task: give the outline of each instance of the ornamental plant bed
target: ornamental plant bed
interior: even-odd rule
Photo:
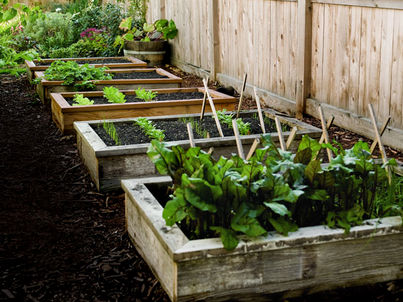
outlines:
[[[113,86],[121,90],[129,90],[136,89],[140,87],[147,89],[166,88],[179,88],[182,82],[182,79],[160,68],[146,68],[142,69],[116,69],[103,71],[107,74],[112,74],[114,79],[106,80],[90,80],[95,86],[93,90],[98,91],[102,91],[104,87]],[[34,73],[37,78],[41,77],[42,79],[36,89],[39,97],[45,104],[50,102],[50,93],[63,92],[78,92],[78,89],[73,85],[63,85],[63,81],[49,81],[43,78],[45,76],[44,72],[39,71]]]
[[[87,63],[96,67],[101,67],[105,66],[114,69],[121,69],[132,68],[147,67],[147,63],[136,58],[131,56],[124,57],[100,57],[78,58],[71,58],[49,59],[45,59],[39,60],[35,59],[31,61],[25,59],[25,64],[27,73],[27,77],[30,82],[33,78],[34,72],[39,71],[43,71],[47,69],[53,62],[58,60],[65,61],[75,61],[79,64],[85,64]]]
[[[401,254],[403,239],[401,216],[403,201],[403,183],[401,178],[389,178],[388,169],[397,163],[391,159],[385,167],[374,164],[367,143],[359,142],[350,150],[319,143],[306,136],[302,140],[295,154],[277,149],[269,134],[262,137],[264,148],[256,150],[255,155],[246,161],[236,155],[216,160],[196,147],[185,150],[177,145],[167,149],[167,145],[154,140],[147,153],[161,173],[171,176],[160,181],[151,179],[123,180],[122,185],[126,195],[126,224],[129,236],[173,301],[221,301],[225,300],[252,301],[283,300],[284,298],[347,286],[354,286],[403,278]],[[325,167],[317,156],[321,148],[331,148],[337,156]],[[143,183],[154,184],[163,190],[148,189]],[[166,185],[169,180],[173,181],[168,190]]]
[[[156,97],[151,101],[146,102],[136,97],[136,92],[132,90],[120,91],[125,95],[126,103],[108,103],[108,100],[103,96],[103,92],[83,92],[82,95],[95,103],[93,105],[85,106],[73,106],[73,101],[75,93],[51,93],[52,118],[62,133],[69,134],[74,132],[73,122],[78,121],[125,118],[143,116],[159,116],[183,114],[188,114],[200,112],[205,90],[204,88],[173,88],[169,89],[153,89],[152,91],[157,93]],[[225,108],[228,110],[235,110],[235,98],[213,90],[208,90],[218,111]],[[206,105],[206,112],[211,112],[210,106]]]
[[[120,139],[123,145],[114,146],[114,140],[106,135],[104,141],[95,130],[99,130],[102,136],[104,120],[74,122],[74,128],[77,134],[78,149],[81,157],[99,191],[104,192],[120,189],[120,180],[139,177],[146,177],[158,175],[156,168],[151,162],[146,154],[150,140],[132,126],[134,119],[119,119],[111,120],[118,129],[120,125],[129,124],[127,138],[129,140],[137,138],[139,142],[124,146],[126,135],[121,135]],[[229,156],[233,153],[237,153],[236,141],[232,129],[223,137],[217,137],[217,130],[211,113],[206,113],[204,120],[210,123],[211,127],[210,132],[211,138],[197,138],[199,134],[194,129],[195,141],[196,145],[206,150],[212,147],[214,148],[214,157],[218,158],[222,155]],[[189,147],[186,125],[182,120],[191,118],[195,121],[200,118],[200,114],[157,117],[150,117],[148,120],[168,124],[166,135],[172,134],[178,138],[166,143],[170,145],[179,145],[185,148]],[[292,127],[296,126],[299,130],[291,149],[295,146],[304,134],[318,139],[323,131],[293,118],[280,117],[281,123]],[[259,130],[254,134],[242,136],[242,143],[246,155],[256,138],[260,138]],[[266,108],[263,114],[269,118],[274,116],[277,112]],[[241,113],[240,117],[255,115],[257,111],[253,110]],[[278,136],[272,128],[271,132],[274,140],[278,142]],[[285,139],[289,136],[290,132],[284,132]]]

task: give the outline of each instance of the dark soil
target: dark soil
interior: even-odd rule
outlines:
[[[208,131],[210,137],[219,137],[220,135],[213,117],[206,117],[201,121],[197,119],[157,121],[153,122],[154,127],[163,131],[165,136],[164,141],[173,141],[188,140],[189,138],[186,123],[192,123],[193,133],[195,139],[205,138]],[[141,128],[133,123],[126,122],[124,123],[115,123],[114,125],[119,141],[119,145],[127,145],[149,143],[152,139],[146,136]],[[109,146],[113,146],[117,145],[116,143],[106,131],[102,125],[96,125],[93,128],[100,138]],[[262,133],[259,120],[251,117],[246,117],[242,119],[244,123],[249,123],[250,128],[251,130],[249,134],[258,134]],[[234,136],[234,130],[226,124],[221,124],[221,128],[224,136]],[[274,132],[276,128],[274,122],[269,121],[265,126],[266,133]]]
[[[50,109],[39,101],[25,76],[19,79],[6,75],[0,75],[0,98],[1,102],[0,119],[0,301],[82,301],[169,301],[167,296],[145,262],[138,254],[126,235],[124,221],[124,198],[121,192],[101,194],[96,191],[79,157],[74,136],[62,136],[52,121]],[[288,300],[297,302],[312,301],[402,301],[403,281],[390,282],[348,289],[344,289]],[[363,138],[337,127],[331,127],[330,136],[347,146]],[[202,86],[200,79],[187,74],[173,67],[168,67],[169,71],[184,77],[184,86]],[[388,156],[403,160],[403,154],[387,147]],[[253,100],[244,100],[245,106],[253,106]],[[305,119],[313,124],[318,122],[314,119]],[[211,88],[217,87],[217,83],[210,83]]]
[[[163,101],[180,100],[199,99],[203,99],[204,95],[203,93],[199,92],[183,92],[179,93],[163,93],[157,94],[153,100],[151,101]],[[92,102],[93,100],[95,105],[102,104],[110,104],[110,102],[104,97],[88,97]],[[144,100],[136,97],[135,95],[125,95],[126,103],[144,102]],[[66,100],[71,106],[74,102],[73,98],[66,98]]]
[[[162,75],[154,71],[150,71],[151,72],[116,72],[112,73],[111,71],[111,74],[113,74],[113,79],[154,79],[169,78],[168,76],[164,75]]]
[[[133,63],[133,62],[124,58],[120,59],[106,59],[88,60],[78,60],[74,62],[77,62],[79,64],[87,64],[87,63],[91,65],[92,64],[103,64],[122,63]],[[34,65],[39,66],[50,66],[51,64],[47,62],[38,62]],[[66,60],[62,60],[60,61],[64,61]]]

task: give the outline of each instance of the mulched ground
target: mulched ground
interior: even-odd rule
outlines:
[[[74,136],[62,136],[52,121],[50,110],[39,101],[32,87],[24,76],[19,79],[8,75],[0,75],[0,98],[1,102],[0,117],[0,301],[168,301],[168,297],[143,260],[131,244],[126,234],[124,224],[124,197],[121,192],[101,194],[96,191],[79,157]],[[288,301],[402,301],[403,282],[399,281],[350,289],[343,289]],[[353,133],[332,126],[331,136],[347,146],[360,138]],[[167,67],[170,71],[184,78],[184,86],[202,86],[200,79],[184,73],[173,67]],[[402,154],[387,147],[388,154],[402,160]],[[245,107],[252,106],[252,100],[245,100]],[[318,123],[313,119],[305,119],[312,124]],[[216,88],[218,83],[210,83],[211,88]]]

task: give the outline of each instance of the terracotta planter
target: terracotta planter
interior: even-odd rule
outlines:
[[[75,122],[74,127],[77,137],[77,145],[80,155],[98,190],[102,192],[112,191],[120,188],[120,180],[139,177],[149,177],[158,175],[158,172],[146,153],[150,144],[146,143],[133,145],[107,146],[97,134],[93,128],[103,123],[103,119],[96,121],[89,121]],[[196,146],[200,146],[203,150],[208,151],[210,147],[214,147],[214,157],[218,158],[222,155],[228,157],[233,153],[237,153],[236,141],[234,136],[195,139]],[[280,117],[281,123],[295,126],[299,129],[293,144],[291,146],[291,150],[295,149],[298,145],[303,135],[307,135],[318,140],[321,135],[322,131],[317,128],[293,118],[284,117]],[[260,134],[242,136],[242,143],[245,154],[247,154],[256,138],[260,138]],[[176,121],[184,117],[199,118],[201,114],[195,114],[191,115],[180,115],[157,117],[149,117],[151,121],[166,120]],[[188,139],[187,140],[175,141],[167,142],[168,145],[178,145],[186,149],[190,147]],[[267,109],[263,111],[268,118],[273,118],[276,112],[272,110]],[[109,121],[116,123],[132,121],[134,119],[118,119]],[[279,142],[278,133],[272,133],[272,137],[274,141]],[[256,109],[248,112],[242,112],[240,116],[256,112]],[[289,137],[290,132],[284,132],[285,139]],[[211,116],[211,113],[207,113],[206,116]]]
[[[53,62],[57,60],[70,61],[90,61],[89,65],[93,65],[96,67],[101,67],[106,66],[112,69],[136,68],[143,67],[147,67],[147,63],[136,58],[131,56],[124,57],[102,57],[80,58],[71,58],[49,59],[43,59],[40,64],[39,60],[35,60],[31,61],[25,60],[25,64],[27,72],[27,77],[30,82],[34,77],[34,73],[37,71],[43,71],[47,69]],[[122,61],[121,63],[99,63],[102,61],[107,60],[111,60]]]
[[[202,99],[194,99],[178,100],[174,99],[167,101],[158,101],[116,104],[112,103],[108,104],[84,106],[70,106],[66,99],[72,99],[76,93],[51,93],[52,118],[57,125],[61,132],[67,134],[74,133],[73,122],[77,121],[98,120],[103,118],[108,119],[125,118],[143,116],[158,116],[197,113],[201,111]],[[218,111],[225,108],[228,110],[235,110],[235,98],[212,90],[208,90]],[[172,94],[182,92],[200,92],[204,93],[205,88],[174,88],[170,89],[153,89],[154,92]],[[103,96],[103,92],[83,92],[84,97],[96,97]],[[136,95],[132,89],[131,91],[121,91],[126,95]],[[211,112],[210,106],[206,105],[206,111]]]
[[[141,41],[126,41],[124,48],[124,56],[133,56],[145,62],[150,66],[161,66],[163,62],[166,51],[165,50],[168,41],[151,41],[147,42]]]
[[[148,188],[152,182],[159,186],[168,185],[170,177],[150,179],[135,179],[122,181],[122,186],[126,194],[125,204],[126,210],[126,226],[129,236],[137,250],[148,264],[172,301],[282,301],[287,298],[343,287],[357,286],[403,278],[403,231],[401,217],[367,220],[360,226],[353,227],[347,236],[342,229],[330,229],[325,226],[316,226],[302,228],[286,237],[274,232],[255,238],[241,236],[239,245],[231,252],[225,250],[219,238],[193,240],[189,240],[177,226],[168,227],[162,217],[163,208]]]
[[[107,73],[121,73],[144,72],[155,72],[168,78],[139,79],[134,78],[132,79],[121,79],[103,80],[95,81],[95,91],[102,91],[105,86],[113,86],[121,90],[132,90],[141,87],[146,89],[169,88],[179,88],[182,82],[182,79],[160,68],[147,68],[145,69],[116,69],[104,71]],[[37,85],[36,89],[39,97],[45,104],[50,103],[50,93],[69,92],[77,92],[77,89],[72,85],[69,86],[63,85],[63,81],[50,81],[42,79],[40,84]],[[44,72],[35,72],[35,77],[44,77]]]

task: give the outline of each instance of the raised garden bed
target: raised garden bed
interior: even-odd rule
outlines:
[[[154,101],[146,102],[136,98],[136,93],[133,91],[121,91],[126,95],[127,103],[108,103],[102,92],[84,92],[83,95],[91,100],[94,100],[94,104],[89,106],[72,106],[73,100],[75,93],[51,93],[52,118],[62,133],[68,134],[74,132],[73,122],[78,121],[124,118],[143,116],[158,116],[182,114],[188,114],[200,112],[205,89],[203,88],[173,88],[169,89],[153,89],[153,91],[158,93]],[[209,92],[217,110],[221,110],[225,108],[229,110],[235,110],[235,98],[210,89]],[[210,112],[211,110],[208,104],[205,111]]]
[[[228,300],[245,301],[279,301],[284,299],[342,287],[351,287],[403,278],[403,257],[403,244],[402,221],[400,217],[391,217],[378,220],[367,220],[360,226],[352,227],[348,236],[343,229],[330,229],[325,226],[317,226],[301,228],[286,237],[272,231],[266,236],[252,238],[242,237],[237,247],[230,252],[224,249],[221,240],[217,238],[189,240],[177,226],[168,227],[162,216],[163,208],[153,193],[157,185],[163,188],[171,182],[169,177],[158,178],[122,180],[122,186],[126,194],[126,225],[129,237],[161,283],[172,301],[224,301]],[[149,189],[151,183],[153,190]]]
[[[144,141],[144,135],[135,132],[134,128],[130,129],[128,134],[129,138],[136,138],[141,141],[136,144],[115,146],[107,144],[113,144],[113,140],[110,138],[104,142],[97,133],[96,128],[101,128],[99,133],[102,133],[102,120],[98,121],[89,121],[75,122],[74,125],[77,135],[78,148],[84,163],[89,171],[91,176],[99,191],[105,192],[120,188],[120,180],[123,179],[154,176],[158,174],[156,168],[149,159],[146,153],[149,146],[149,139]],[[197,138],[197,133],[194,131],[196,145],[202,147],[205,151],[214,146],[214,155],[217,159],[220,155],[229,156],[233,153],[237,153],[236,141],[232,130],[224,137],[217,137],[216,132],[215,124],[210,114],[206,114],[205,120],[210,120],[210,123],[214,129],[210,130],[211,138]],[[187,135],[186,126],[184,122],[177,123],[178,119],[189,118],[199,119],[199,114],[191,115],[156,117],[149,117],[150,120],[158,122],[169,122],[170,133],[183,136],[178,140],[168,141],[168,145],[179,145],[185,148],[189,148],[189,141]],[[313,138],[320,138],[322,131],[317,128],[292,118],[285,117],[281,117],[281,123],[296,126],[299,130],[297,136],[291,149],[295,148],[303,135],[307,134]],[[260,138],[260,134],[246,135],[242,137],[242,142],[245,154],[247,154],[255,139]],[[116,120],[112,120],[117,128],[125,123],[133,124],[133,119],[120,119]],[[273,117],[277,112],[268,109],[263,112],[268,117]],[[272,129],[272,133],[273,140],[278,141],[278,135]],[[256,110],[241,114],[241,116],[255,114]],[[286,140],[290,132],[284,132]]]
[[[53,62],[58,60],[65,61],[75,61],[79,64],[83,64],[87,63],[96,67],[101,67],[106,66],[113,69],[121,69],[132,68],[147,67],[147,63],[136,58],[131,56],[127,56],[125,57],[101,57],[79,58],[71,58],[49,59],[44,59],[40,61],[36,59],[31,61],[25,60],[25,64],[27,73],[27,77],[30,82],[32,80],[36,71],[43,71],[47,69]]]
[[[113,86],[121,90],[131,90],[140,87],[147,89],[164,88],[179,88],[182,82],[182,79],[160,68],[148,68],[146,69],[118,69],[108,70],[104,72],[114,74],[114,79],[110,80],[105,80],[93,81],[95,84],[95,91],[102,91],[105,86]],[[63,85],[63,81],[50,81],[43,79],[37,86],[37,92],[39,97],[45,104],[50,102],[50,93],[63,92],[77,92],[77,89],[72,85]],[[44,77],[44,72],[35,72],[35,77]]]

